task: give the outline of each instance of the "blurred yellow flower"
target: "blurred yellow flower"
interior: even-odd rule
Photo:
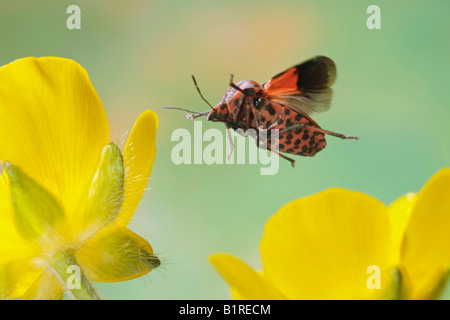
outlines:
[[[260,246],[263,271],[258,273],[236,257],[226,254],[213,254],[209,260],[232,288],[232,296],[237,299],[425,299],[448,298],[450,288],[446,285],[450,267],[450,169],[443,169],[430,179],[417,195],[410,193],[399,199],[388,207],[368,195],[342,189],[330,189],[311,196],[293,201],[283,207],[267,222]],[[375,286],[373,282],[377,275],[380,286]]]
[[[74,61],[61,58],[46,57],[21,59],[0,68],[0,160],[2,164],[0,179],[0,298],[45,299],[61,299],[64,294],[77,299],[96,299],[100,298],[89,281],[111,282],[132,279],[145,274],[160,264],[148,242],[126,228],[141,198],[150,175],[156,151],[155,139],[158,120],[154,111],[146,110],[137,120],[130,134],[123,152],[114,144],[109,142],[109,126],[103,106],[84,69]]]
[[[450,299],[450,293],[446,287],[448,275],[450,268],[450,169],[442,169],[428,181],[419,193],[413,198],[398,205],[404,209],[399,210],[398,215],[406,211],[410,212],[410,216],[405,228],[400,255],[400,268],[403,272],[406,298],[415,299]]]

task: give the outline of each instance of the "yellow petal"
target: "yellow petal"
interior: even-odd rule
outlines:
[[[11,260],[9,264],[9,271],[8,275],[10,279],[14,285],[14,291],[8,296],[11,298],[17,298],[22,297],[25,293],[29,289],[42,272],[42,268],[38,268],[37,266],[33,264],[31,259],[23,258],[25,259],[19,259]]]
[[[231,287],[230,292],[230,296],[231,294],[232,299],[237,300],[250,300],[252,299],[247,299],[242,293],[233,287]]]
[[[314,195],[293,201],[283,207],[267,222],[260,248],[265,274],[287,297],[294,299],[369,299],[382,297],[387,289],[392,287],[390,273],[395,254],[390,244],[390,236],[389,221],[386,207],[375,199],[365,194],[341,189],[330,189]],[[380,289],[369,289],[368,283],[373,275],[380,275]],[[378,267],[380,272],[374,271],[373,266]]]
[[[23,300],[61,300],[63,297],[65,289],[61,279],[56,275],[56,273],[49,270],[45,270],[41,274],[30,287],[21,298]]]
[[[232,288],[232,296],[237,299],[254,300],[264,300],[285,299],[285,297],[278,291],[274,285],[243,262],[234,256],[227,254],[215,254],[209,257],[209,260],[215,268]]]
[[[413,193],[409,193],[404,196],[398,199],[391,204],[388,208],[388,214],[390,219],[391,225],[393,246],[398,248],[397,260],[396,264],[399,264],[400,260],[401,245],[403,238],[406,226],[408,222],[414,205],[416,200],[416,195]]]
[[[147,110],[139,116],[128,138],[123,154],[125,170],[125,187],[124,200],[121,211],[116,221],[117,225],[126,226],[129,222],[143,194],[150,176],[156,152],[155,144],[156,132],[158,125],[158,119],[156,113],[150,110]]]
[[[110,227],[104,229],[86,243],[76,254],[77,260],[88,278],[94,281],[107,282],[125,281],[139,277],[159,266],[160,262],[158,258],[154,255],[151,247],[148,242],[136,234],[126,228],[121,227],[115,228]]]
[[[0,68],[0,161],[8,161],[19,167],[42,186],[56,196],[64,205],[69,218],[78,213],[76,207],[91,182],[99,161],[103,146],[109,142],[109,128],[105,113],[100,100],[88,78],[86,71],[78,64],[71,60],[51,57],[37,58],[32,57],[18,60]]]
[[[450,262],[450,169],[443,169],[433,176],[425,185],[419,193],[406,229],[402,249],[402,266],[406,273],[411,284],[411,289],[410,298],[417,299],[434,298],[431,295],[449,270]]]

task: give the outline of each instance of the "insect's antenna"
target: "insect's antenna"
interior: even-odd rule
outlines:
[[[168,106],[164,106],[161,108],[168,109],[172,109],[179,110],[187,112],[194,114],[198,114],[202,112],[188,110],[186,109],[175,107]]]
[[[204,116],[211,112],[212,111],[207,111],[201,112],[193,111],[181,108],[168,106],[163,106],[164,109],[172,109],[179,110],[191,113],[192,114],[188,114],[184,116],[189,119],[194,119],[201,116]]]
[[[196,81],[195,77],[192,74],[192,78],[197,90],[203,101],[204,101],[209,105],[212,110],[214,110],[213,106],[204,98]]]

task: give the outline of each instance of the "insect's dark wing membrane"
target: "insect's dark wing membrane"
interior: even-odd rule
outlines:
[[[332,85],[335,81],[336,77],[336,67],[333,61],[329,58],[323,56],[319,56],[298,65],[294,67],[298,70],[298,78],[297,82],[298,88],[307,88],[324,87],[328,87]]]
[[[298,112],[309,115],[326,111],[330,108],[332,95],[332,91],[329,87],[335,82],[336,76],[336,67],[333,61],[329,58],[322,56],[318,56],[289,69],[275,76],[266,83],[264,87],[270,99],[286,106]]]

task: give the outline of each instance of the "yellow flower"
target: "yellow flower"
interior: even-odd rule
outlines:
[[[401,251],[400,269],[404,271],[405,285],[408,299],[450,299],[450,294],[447,280],[450,269],[450,169],[442,169],[428,181],[415,198],[401,205],[404,209],[398,211],[410,211],[410,216],[405,229]]]
[[[0,160],[2,164],[0,179],[0,297],[31,299],[61,299],[65,293],[70,297],[80,299],[97,299],[98,295],[89,281],[111,282],[132,279],[145,274],[160,264],[148,242],[126,228],[141,198],[150,175],[156,151],[155,140],[158,119],[154,112],[147,110],[137,119],[122,153],[116,145],[109,142],[109,125],[100,100],[83,68],[72,60],[50,57],[21,59],[0,68]]]
[[[450,259],[450,169],[444,169],[434,175],[417,195],[410,193],[401,198],[388,207],[368,195],[342,189],[330,189],[311,196],[293,201],[283,207],[267,222],[260,246],[263,271],[258,273],[236,257],[226,254],[215,254],[210,257],[211,263],[231,286],[233,297],[237,299],[423,299],[446,298],[450,289],[447,283]]]

